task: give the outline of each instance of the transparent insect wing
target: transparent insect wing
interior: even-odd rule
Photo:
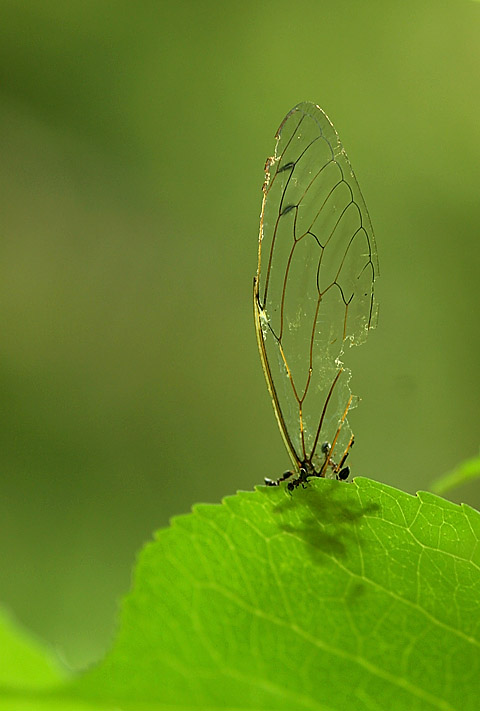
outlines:
[[[287,115],[277,133],[275,155],[266,162],[255,295],[255,311],[260,354],[279,425],[296,468],[307,462],[319,473],[324,465],[325,457],[320,448],[325,440],[331,442],[339,458],[348,447],[351,435],[345,413],[356,405],[349,388],[350,372],[342,366],[341,357],[347,340],[351,345],[362,343],[375,323],[374,281],[378,271],[373,231],[364,201],[348,160],[334,127],[320,108],[310,103],[301,103]]]

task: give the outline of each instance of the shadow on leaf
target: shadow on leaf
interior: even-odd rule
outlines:
[[[379,510],[379,504],[372,502],[362,506],[353,488],[349,492],[345,487],[350,485],[323,481],[321,488],[308,485],[305,489],[297,488],[290,497],[285,493],[285,500],[275,505],[273,509],[274,513],[279,515],[279,528],[302,539],[307,546],[310,554],[317,563],[326,563],[326,557],[344,557],[352,546],[358,547],[362,543],[359,523],[364,516]]]

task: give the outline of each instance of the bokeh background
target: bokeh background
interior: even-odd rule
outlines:
[[[332,119],[346,147],[371,214],[380,254],[379,326],[362,348],[351,350],[352,390],[363,398],[350,420],[357,437],[351,461],[354,472],[414,492],[478,451],[479,392],[480,130],[480,4],[466,0],[357,3],[353,0],[245,0],[241,3],[76,0],[2,1],[0,8],[1,393],[0,598],[23,623],[48,642],[75,669],[98,658],[111,641],[119,598],[128,588],[136,550],[174,515],[188,512],[193,502],[215,502],[239,489],[248,489],[289,466],[261,372],[252,319],[252,280],[255,269],[264,160],[274,149],[274,132],[286,112],[302,99],[318,102]],[[480,507],[480,487],[471,484],[451,496]]]

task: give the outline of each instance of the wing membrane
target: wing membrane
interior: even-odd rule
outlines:
[[[325,475],[325,456],[321,446],[324,441],[331,442],[339,454],[347,450],[352,437],[346,417],[347,410],[356,405],[349,388],[350,373],[342,364],[341,358],[347,341],[352,345],[361,344],[375,325],[376,314],[374,283],[378,270],[374,236],[365,203],[347,157],[334,127],[320,108],[312,103],[302,103],[290,111],[277,131],[275,155],[266,162],[259,241],[258,266],[254,289],[254,303],[257,334],[262,363],[282,435],[296,469],[303,467]]]

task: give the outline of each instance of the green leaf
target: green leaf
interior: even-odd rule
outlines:
[[[480,673],[478,600],[480,595],[480,515],[467,506],[459,507],[426,492],[414,497],[366,479],[356,479],[353,485],[316,479],[290,496],[282,489],[263,488],[226,499],[222,506],[198,505],[191,515],[178,518],[141,552],[132,593],[125,600],[118,639],[103,664],[82,679],[76,688],[79,693],[119,700],[123,705],[143,701],[148,708],[203,709],[368,710],[477,709]]]
[[[37,689],[44,688],[49,688],[56,685],[65,678],[58,665],[53,660],[53,655],[36,640],[27,635],[23,630],[16,626],[12,619],[5,610],[0,609],[0,690],[33,688]]]
[[[93,705],[75,697],[66,682],[68,676],[65,670],[61,669],[51,650],[23,630],[4,609],[0,608],[0,711],[113,711],[114,707],[96,702]]]
[[[480,477],[480,455],[478,456],[463,462],[452,471],[438,479],[432,484],[431,488],[434,493],[442,494],[469,481],[475,480]]]
[[[284,489],[261,487],[255,492],[242,492],[218,505],[197,505],[191,515],[179,517],[140,553],[132,590],[123,603],[119,634],[104,662],[50,696],[50,704],[10,706],[0,704],[0,709],[73,711],[82,709],[166,711],[219,710],[358,711],[477,710],[480,687],[479,597],[480,593],[480,514],[467,506],[458,506],[423,491],[415,497],[361,477],[350,484],[317,478],[289,495]]]
[[[57,707],[49,700],[43,702],[42,697],[50,698],[49,692],[58,688],[65,680],[65,675],[54,660],[51,652],[35,639],[26,634],[24,630],[17,626],[5,610],[0,609],[0,711],[52,711]],[[62,701],[60,711],[80,711],[81,707]]]

